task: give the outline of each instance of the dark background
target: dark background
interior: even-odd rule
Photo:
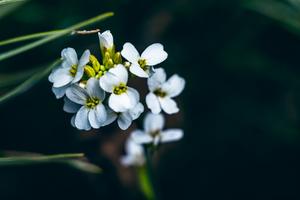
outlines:
[[[252,199],[300,199],[299,185],[300,118],[300,64],[299,57],[300,53],[299,26],[300,6],[286,1],[258,1],[250,7],[247,1],[193,0],[104,0],[66,1],[36,0],[26,4],[0,20],[0,40],[15,36],[65,27],[107,11],[115,11],[115,16],[90,28],[110,29],[113,33],[117,49],[121,50],[123,44],[128,41],[136,45],[140,51],[150,44],[156,42],[162,42],[169,55],[168,59],[161,66],[165,68],[169,76],[176,72],[187,80],[186,90],[178,99],[182,113],[169,118],[167,126],[183,127],[185,134],[183,141],[163,146],[156,160],[156,183],[161,199]],[[0,106],[0,149],[41,153],[47,154],[71,152],[85,152],[90,161],[102,167],[104,171],[101,175],[88,175],[55,163],[30,167],[3,167],[0,172],[0,199],[20,198],[25,199],[75,199],[79,197],[86,199],[143,199],[127,176],[121,180],[117,176],[131,173],[116,165],[116,159],[122,152],[122,147],[125,135],[114,126],[110,126],[97,132],[80,133],[69,125],[70,116],[62,111],[62,101],[57,101],[51,91],[51,84],[44,80],[27,92]],[[12,73],[19,70],[36,67],[52,61],[60,56],[60,50],[71,45],[80,52],[89,47],[95,54],[98,50],[98,40],[96,35],[82,36],[64,37],[36,49],[2,62],[2,72]],[[270,14],[261,14],[256,10],[268,10]],[[0,48],[2,52],[14,46]],[[282,7],[278,7],[277,2],[284,2]]]

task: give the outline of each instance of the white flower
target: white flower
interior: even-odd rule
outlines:
[[[126,142],[126,143],[125,147],[126,155],[121,158],[121,161],[122,165],[127,166],[143,166],[145,163],[145,155],[143,147],[135,142],[129,138]]]
[[[108,30],[102,33],[98,32],[98,35],[100,43],[100,47],[103,52],[104,48],[106,50],[113,49],[114,47],[114,42],[113,37],[110,31]]]
[[[144,131],[140,130],[136,130],[132,132],[131,136],[134,141],[139,144],[145,144],[154,143],[152,144],[157,145],[160,143],[170,142],[180,140],[183,136],[183,131],[180,129],[168,129],[163,131],[162,129],[164,125],[165,122],[163,116],[159,114],[148,113],[145,118],[144,123]]]
[[[133,120],[135,120],[144,112],[144,108],[143,104],[139,103],[134,107],[135,108],[125,111],[126,112],[117,113],[109,109],[107,113],[107,119],[105,123],[102,125],[104,126],[108,125],[115,121],[117,118],[117,123],[119,127],[123,130],[124,130],[128,129],[130,125],[131,125]]]
[[[166,59],[168,55],[164,50],[163,45],[162,45],[158,43],[153,44],[147,47],[140,56],[139,52],[136,49],[131,43],[125,43],[121,52],[121,55],[131,63],[131,65],[129,69],[131,73],[135,74],[136,76],[141,77],[148,78],[151,74],[153,70],[151,66],[157,65],[158,64],[162,62]]]
[[[49,75],[48,80],[53,83],[53,87],[52,90],[56,96],[56,98],[60,98],[64,95],[67,88],[73,83],[77,83],[82,77],[84,73],[84,67],[89,61],[90,52],[89,50],[85,50],[82,56],[79,61],[78,59],[76,51],[72,48],[66,48],[62,50],[61,55],[63,61],[62,62],[61,66],[53,70],[51,74]]]
[[[66,90],[66,95],[69,100],[65,100],[64,111],[73,113],[78,109],[76,115],[72,120],[72,124],[77,128],[81,130],[89,130],[92,128],[97,128],[101,127],[106,120],[107,116],[107,112],[103,104],[103,101],[105,97],[105,93],[99,86],[98,80],[94,78],[90,78],[87,83],[85,89],[75,84],[70,87]],[[69,102],[71,101],[82,106],[79,109],[75,107]]]
[[[135,107],[139,101],[139,94],[136,90],[132,88],[127,86],[128,77],[128,73],[126,69],[123,65],[120,64],[113,68],[112,68],[102,76],[100,80],[100,84],[101,88],[107,92],[111,93],[108,103],[110,108],[117,113],[126,111],[131,109]]]
[[[157,69],[156,69],[154,74],[148,79],[148,85],[150,92],[146,97],[146,103],[148,107],[151,111],[152,113],[157,114],[161,112],[161,109],[165,111],[168,115],[169,114],[177,113],[179,110],[176,103],[172,98],[178,96],[183,90],[185,86],[185,80],[177,75],[176,74],[171,77],[166,82],[166,74],[164,70],[165,69],[159,68]]]

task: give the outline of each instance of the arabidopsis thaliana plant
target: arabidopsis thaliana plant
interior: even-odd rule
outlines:
[[[139,144],[135,143],[134,141],[129,138],[126,142],[125,147],[126,155],[121,158],[121,161],[122,165],[127,166],[143,166],[145,162],[145,155],[143,147]]]
[[[77,83],[82,77],[84,73],[84,67],[89,61],[90,52],[89,50],[85,50],[83,54],[79,60],[78,59],[76,51],[72,48],[66,48],[61,51],[62,62],[61,66],[60,66],[52,71],[48,78],[51,83],[52,81],[53,85],[52,90],[56,96],[56,98],[60,98],[64,95],[66,90],[70,84]]]
[[[129,128],[129,127],[132,123],[132,121],[136,120],[144,111],[144,107],[142,103],[138,103],[135,107],[131,109],[124,112],[118,113],[115,112],[111,110],[108,110],[107,120],[106,121],[103,126],[108,125],[115,121],[117,118],[117,123],[120,128],[120,129],[125,130]]]
[[[152,66],[156,65],[162,62],[166,59],[168,55],[164,50],[163,45],[156,43],[149,46],[145,49],[141,55],[139,53],[134,46],[130,43],[125,43],[121,52],[121,55],[131,63],[130,67],[129,68],[130,72],[134,74],[139,77],[147,78],[151,75],[152,71],[153,71]]]
[[[183,131],[180,129],[172,129],[162,130],[164,126],[165,121],[163,116],[162,114],[158,114],[148,113],[145,118],[144,121],[144,131],[140,130],[136,130],[132,132],[131,136],[134,141],[139,144],[145,144],[154,143],[152,144],[157,145],[160,143],[170,142],[180,140],[183,136]]]
[[[152,113],[157,114],[161,112],[161,109],[167,113],[168,114],[170,114],[177,113],[179,110],[176,103],[172,98],[178,96],[183,90],[185,86],[185,80],[177,75],[176,74],[171,77],[166,81],[166,74],[164,70],[165,69],[159,68],[157,69],[156,69],[154,74],[148,79],[148,85],[150,92],[146,97],[146,103],[148,107],[151,111]]]
[[[92,128],[100,128],[107,119],[107,112],[105,107],[102,103],[105,98],[105,93],[99,86],[99,81],[94,78],[90,78],[87,82],[85,89],[75,84],[68,88],[66,92],[66,95],[69,100],[82,106],[79,109],[76,114],[72,124],[77,128],[81,130],[89,130]],[[75,111],[74,105],[71,105],[69,101],[65,101],[64,110],[71,113]]]
[[[111,94],[108,101],[109,107],[114,111],[118,113],[120,112],[124,112],[133,108],[136,106],[139,101],[139,94],[136,90],[132,88],[127,86],[128,77],[128,73],[126,69],[123,65],[120,64],[115,67],[112,68],[102,76],[100,80],[99,80],[101,88],[105,91],[111,93]]]

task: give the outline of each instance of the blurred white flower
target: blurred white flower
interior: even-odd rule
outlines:
[[[108,125],[115,121],[117,118],[117,123],[120,128],[120,129],[125,130],[129,128],[129,127],[132,123],[132,121],[136,120],[144,111],[144,107],[142,103],[138,103],[133,109],[128,110],[124,112],[118,113],[115,112],[110,109],[108,110],[107,119],[105,123],[102,125],[104,126]]]
[[[162,62],[166,59],[168,55],[164,50],[164,48],[162,44],[156,43],[149,46],[145,49],[141,55],[139,53],[134,46],[130,43],[125,43],[121,52],[121,55],[131,63],[129,70],[132,73],[139,77],[147,78],[151,75],[153,71],[152,66],[156,65]]]
[[[112,68],[102,76],[100,80],[99,80],[101,88],[107,92],[111,93],[108,103],[110,108],[115,112],[119,113],[120,112],[124,112],[131,109],[135,107],[139,101],[139,94],[136,90],[132,88],[127,86],[128,77],[128,73],[126,69],[123,65],[120,64],[113,68]]]
[[[75,116],[71,121],[72,125],[81,130],[89,130],[92,128],[100,128],[107,119],[107,112],[105,106],[103,105],[103,101],[105,98],[105,93],[99,86],[98,80],[94,78],[90,78],[87,82],[85,89],[75,84],[70,87],[66,90],[66,95],[68,99],[65,99],[64,111],[68,112],[73,113],[77,112]],[[80,104],[80,108],[78,110],[78,105],[75,104]]]
[[[148,113],[145,118],[144,123],[144,131],[140,130],[136,130],[132,132],[131,136],[133,140],[134,141],[139,144],[145,144],[154,143],[152,144],[157,145],[160,143],[170,142],[180,140],[183,136],[183,131],[180,129],[172,129],[162,130],[165,122],[162,114],[158,114]]]
[[[178,96],[183,90],[185,86],[185,80],[177,75],[176,74],[171,77],[166,82],[166,74],[164,70],[165,69],[159,68],[157,69],[156,69],[154,74],[148,79],[148,85],[150,92],[146,97],[146,103],[148,107],[151,111],[152,113],[157,114],[161,112],[161,109],[167,113],[168,114],[170,114],[177,113],[179,110],[176,103],[172,98]]]
[[[60,98],[64,96],[66,89],[73,83],[77,83],[82,77],[84,73],[84,67],[89,61],[90,52],[89,50],[85,50],[79,61],[78,59],[76,51],[72,48],[66,48],[61,51],[62,62],[61,66],[53,70],[51,74],[49,75],[48,80],[53,83],[52,91],[56,96],[56,98]]]
[[[98,32],[98,35],[100,43],[100,47],[102,51],[109,50],[114,48],[114,42],[113,37],[110,31],[108,30],[102,33]]]
[[[145,162],[145,153],[143,147],[139,144],[135,143],[134,141],[129,138],[130,139],[127,139],[125,146],[126,155],[121,158],[121,164],[125,166],[143,166]]]

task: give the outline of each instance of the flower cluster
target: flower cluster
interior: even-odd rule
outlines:
[[[185,86],[185,80],[178,75],[174,75],[168,79],[163,68],[153,68],[167,59],[168,55],[164,49],[163,45],[156,43],[149,46],[140,54],[131,43],[124,43],[122,51],[117,51],[114,44],[114,40],[110,31],[106,31],[102,33],[98,33],[100,43],[101,55],[101,60],[99,59],[88,50],[85,50],[80,58],[73,48],[66,48],[62,50],[61,55],[62,60],[61,65],[54,69],[49,76],[49,81],[53,83],[52,90],[57,99],[64,98],[64,111],[74,114],[71,120],[71,125],[80,130],[84,130],[97,129],[117,121],[118,126],[124,131],[131,125],[132,121],[137,119],[145,110],[144,106],[140,101],[140,95],[138,91],[127,83],[130,77],[135,77],[146,78],[149,90],[145,100],[147,106],[150,110],[152,114],[147,114],[144,125],[145,131],[143,132],[139,130],[133,132],[127,145],[127,150],[130,152],[134,151],[134,157],[138,157],[142,150],[137,146],[141,144],[150,143],[156,145],[160,142],[166,142],[181,138],[183,134],[180,130],[174,129],[162,131],[164,120],[161,112],[164,111],[167,115],[179,112],[176,102],[172,99],[181,93]],[[128,163],[134,158],[126,157],[123,162]]]

